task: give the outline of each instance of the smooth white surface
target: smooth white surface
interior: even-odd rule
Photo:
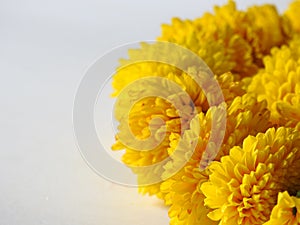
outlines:
[[[103,1],[89,0],[85,1],[57,0],[48,1],[32,0],[0,0],[0,105],[1,109],[0,126],[0,225],[7,225],[54,225],[58,224],[67,225],[135,225],[168,224],[167,210],[163,208],[160,202],[154,198],[140,197],[135,189],[119,186],[106,181],[94,174],[81,158],[75,143],[72,125],[72,106],[77,87],[87,66],[96,58],[112,48],[128,42],[153,39],[160,34],[160,23],[168,23],[173,16],[184,18],[194,18],[201,15],[204,11],[211,10],[214,3],[225,3],[226,1],[189,1],[170,0],[160,1],[156,0],[148,1]],[[262,1],[245,1],[241,0],[237,4],[242,8]],[[288,1],[267,1],[276,4],[282,9],[286,8]]]

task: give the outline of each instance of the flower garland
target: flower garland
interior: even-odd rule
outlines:
[[[190,50],[203,59],[213,72],[223,93],[227,110],[225,135],[219,153],[212,163],[204,170],[200,170],[200,161],[209,142],[212,116],[219,106],[209,106],[207,98],[192,78],[182,71],[172,66],[157,62],[142,62],[133,64],[117,72],[113,79],[114,96],[118,96],[122,89],[131,83],[148,75],[167,78],[180,86],[191,98],[194,107],[179,94],[175,95],[177,103],[188,115],[196,108],[198,114],[183,126],[179,118],[178,111],[171,103],[164,99],[152,96],[139,100],[132,108],[126,121],[122,119],[122,106],[117,106],[115,110],[116,117],[120,124],[113,150],[125,150],[122,160],[126,165],[142,167],[160,162],[170,156],[172,160],[164,166],[164,171],[157,176],[167,177],[158,183],[139,187],[139,191],[143,194],[157,195],[169,208],[170,225],[216,224],[223,225],[251,225],[255,224],[274,225],[287,225],[300,224],[300,64],[300,0],[295,0],[281,16],[274,5],[253,6],[244,11],[238,10],[234,1],[229,1],[226,5],[214,8],[214,14],[208,13],[194,20],[173,19],[171,25],[162,25],[162,34],[157,40],[178,44]],[[146,139],[153,131],[155,136],[160,136],[163,130],[165,134],[160,145],[148,151],[137,151],[127,146],[120,140],[120,136],[126,137],[127,130],[123,125],[128,122],[133,134],[140,139]],[[186,149],[192,142],[196,144],[195,150],[184,166],[173,175],[172,167],[179,161],[187,157]],[[148,45],[142,44],[141,49],[129,50],[129,60],[121,60],[121,65],[136,58]],[[139,182],[154,174],[147,171],[132,169],[137,176]],[[162,119],[166,124],[156,123],[149,123],[154,119]],[[170,54],[170,57],[179,60],[178,56]],[[171,155],[178,148],[178,154]]]

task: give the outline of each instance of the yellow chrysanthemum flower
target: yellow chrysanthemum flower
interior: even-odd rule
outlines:
[[[274,207],[272,211],[270,220],[267,222],[263,224],[265,225],[296,225],[300,224],[300,198],[299,198],[295,196],[290,196],[288,192],[286,190],[285,192],[281,192],[278,194],[278,198],[276,206]]]
[[[166,171],[164,172],[163,177],[168,177],[169,173],[172,173],[174,165],[184,160],[190,161],[178,172],[171,178],[162,182],[161,187],[161,191],[164,195],[165,204],[170,206],[169,213],[171,225],[188,225],[199,224],[199,221],[205,225],[216,224],[205,215],[208,213],[204,206],[203,201],[204,199],[203,194],[197,191],[197,186],[208,180],[208,176],[205,171],[200,172],[199,166],[202,155],[208,145],[209,135],[211,132],[211,119],[210,121],[211,115],[215,113],[217,107],[211,107],[206,115],[201,113],[191,121],[191,128],[184,133],[182,140],[179,146],[180,135],[174,135],[170,137],[171,141],[169,151],[173,152],[175,148],[179,152],[175,158],[165,166]],[[193,143],[198,143],[192,156],[191,158],[188,151]],[[197,131],[201,131],[199,135]]]
[[[207,216],[208,210],[204,205],[204,199],[205,197],[200,189],[201,185],[208,180],[209,170],[200,171],[200,162],[205,150],[209,152],[210,148],[214,148],[214,142],[208,142],[211,131],[211,121],[212,115],[220,117],[225,115],[215,114],[217,107],[211,107],[206,114],[199,114],[199,124],[196,119],[192,121],[190,129],[186,131],[183,137],[183,141],[179,147],[178,144],[180,137],[179,135],[173,135],[172,140],[170,145],[171,151],[175,148],[183,154],[177,154],[172,163],[167,164],[165,173],[172,172],[173,165],[185,159],[189,147],[193,142],[197,142],[197,146],[193,155],[189,160],[185,167],[179,171],[176,175],[162,183],[161,190],[165,195],[164,197],[166,205],[170,205],[169,214],[171,218],[170,224],[175,225],[214,224],[218,224],[214,221],[210,220]],[[227,110],[227,126],[223,144],[216,159],[219,160],[223,155],[227,155],[230,148],[236,145],[241,145],[244,138],[250,134],[254,135],[267,129],[270,124],[268,123],[270,114],[266,107],[266,102],[258,102],[254,96],[247,94],[241,97],[236,97]],[[197,130],[201,130],[199,136],[197,134]]]
[[[280,48],[274,48],[271,55],[264,58],[264,62],[265,68],[261,70],[258,74],[254,76],[248,87],[248,91],[258,94],[258,100],[267,99],[269,109],[272,112],[271,119],[274,124],[278,124],[282,126],[295,126],[300,120],[300,43],[300,36],[296,36],[290,41],[288,46],[283,46]]]
[[[201,57],[216,74],[220,74],[230,71],[242,77],[253,75],[262,64],[262,56],[269,54],[271,48],[275,46],[279,46],[286,42],[288,35],[286,30],[289,30],[287,22],[278,14],[275,7],[271,5],[258,6],[249,8],[246,12],[237,10],[234,2],[229,0],[229,3],[221,7],[215,7],[215,14],[206,13],[203,17],[193,20],[185,20],[183,21],[178,18],[174,18],[171,25],[162,25],[162,36],[157,40],[169,41],[179,44],[193,51]]]
[[[117,141],[113,148],[115,150],[119,150],[126,149],[122,159],[125,164],[131,166],[145,166],[160,162],[168,157],[171,153],[168,149],[170,148],[172,137],[179,136],[183,130],[189,129],[189,121],[183,124],[177,111],[181,111],[187,114],[192,114],[195,110],[206,113],[209,107],[206,96],[193,80],[187,74],[183,73],[177,75],[173,73],[169,73],[167,78],[177,83],[190,95],[191,99],[185,99],[180,93],[176,93],[169,97],[177,102],[175,107],[167,101],[158,97],[147,97],[135,103],[129,114],[129,118],[122,118],[124,111],[122,106],[128,104],[132,99],[128,98],[121,102],[123,105],[116,105],[115,110],[115,115],[120,124],[118,128]],[[126,138],[128,131],[125,127],[128,122],[133,133],[138,139],[145,139],[149,137],[152,132],[156,136],[166,135],[158,146],[148,151],[138,151],[127,147],[118,140],[118,136],[122,136]],[[220,76],[215,76],[222,90],[226,102],[230,104],[236,97],[245,93],[240,83],[234,81],[234,76],[230,73],[226,73]],[[141,193],[145,194],[147,193],[151,195],[155,194],[161,198],[160,183],[147,186],[141,186],[139,189]],[[148,176],[155,176],[149,170],[145,170],[145,173],[137,174],[139,179],[147,179]],[[150,122],[156,119],[162,119],[165,123],[159,122],[154,124]],[[117,81],[120,74],[116,74],[115,81]],[[132,98],[136,96],[142,95],[142,93],[136,93]],[[149,87],[155,88],[157,85],[150,85]],[[128,77],[130,81],[133,77]],[[132,87],[138,89],[140,87]],[[158,89],[156,93],[160,93]]]
[[[214,210],[208,214],[208,217],[215,221],[219,221],[220,225],[234,224],[249,225],[262,224],[269,220],[272,209],[275,205],[278,192],[286,189],[290,193],[297,193],[300,187],[300,132],[290,128],[284,128],[282,127],[276,130],[272,128],[265,133],[260,133],[256,137],[250,136],[245,139],[242,147],[233,147],[230,151],[230,155],[222,157],[220,162],[214,162],[208,167],[211,172],[209,176],[209,181],[202,185],[201,189],[206,197],[204,204]]]
[[[289,7],[285,13],[285,14],[290,21],[292,25],[293,30],[296,32],[300,33],[300,24],[299,17],[300,5],[300,1],[298,0],[296,0],[290,4]]]
[[[247,11],[247,16],[249,21],[248,26],[246,37],[247,41],[250,42],[254,51],[255,57],[254,61],[259,67],[263,67],[262,61],[263,57],[269,54],[272,47],[276,46],[280,46],[286,43],[290,35],[290,31],[289,22],[279,15],[274,5],[264,5],[262,6],[256,6],[250,7]],[[239,21],[236,22],[239,24]]]
[[[172,21],[172,25],[164,25],[162,28],[162,36],[157,39],[161,41],[168,41],[176,43],[185,47],[191,50],[200,56],[212,70],[216,74],[221,74],[230,71],[236,74],[249,75],[253,74],[257,69],[253,62],[251,46],[242,38],[237,34],[226,24],[219,29],[216,24],[210,23],[209,28],[204,22],[204,25],[198,25],[196,21],[182,21],[178,18],[174,18]],[[234,51],[234,49],[239,49],[239,51]],[[211,28],[211,31],[206,30]]]

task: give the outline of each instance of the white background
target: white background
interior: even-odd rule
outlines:
[[[156,198],[138,196],[136,189],[115,185],[96,175],[81,158],[74,139],[72,123],[72,106],[77,87],[87,67],[98,57],[118,45],[141,40],[152,40],[160,34],[160,23],[169,23],[173,16],[191,19],[201,15],[204,11],[211,11],[214,3],[222,4],[228,1],[156,0],[147,1],[97,0],[78,1],[74,0],[0,0],[0,112],[0,225],[118,225],[134,225],[168,224],[167,211]],[[247,1],[241,0],[237,3],[240,8],[264,1]],[[282,9],[286,9],[288,1],[268,1],[276,4]]]

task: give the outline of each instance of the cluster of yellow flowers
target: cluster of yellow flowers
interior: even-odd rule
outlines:
[[[179,92],[169,98],[177,100],[176,107],[167,100],[155,95],[136,100],[128,116],[124,118],[122,104],[115,107],[115,115],[120,124],[113,150],[125,150],[122,161],[131,168],[147,166],[160,162],[167,158],[172,158],[166,164],[163,171],[133,170],[141,184],[150,176],[161,176],[161,182],[140,186],[139,191],[144,194],[157,195],[169,208],[170,225],[216,224],[223,225],[293,225],[300,224],[300,22],[299,18],[300,0],[295,0],[289,7],[281,16],[274,5],[253,6],[245,11],[238,10],[234,1],[229,1],[226,5],[214,8],[214,13],[208,13],[194,20],[173,19],[171,25],[162,25],[162,33],[158,40],[174,43],[187,48],[203,59],[215,75],[214,79],[218,82],[223,94],[227,112],[221,115],[226,117],[226,127],[223,141],[218,154],[212,162],[202,171],[200,163],[210,142],[212,119],[221,105],[210,106],[206,95],[191,77],[185,72],[173,66],[158,62],[138,62],[118,70],[113,79],[114,96],[118,96],[121,91],[135,81],[150,75],[165,78],[178,84],[191,98],[187,99]],[[152,135],[162,140],[160,144],[147,151],[139,151],[123,143],[121,137],[126,138],[127,122],[134,136],[142,141]],[[121,61],[121,66],[136,59],[147,48],[147,44],[142,44],[141,49],[129,50],[129,59]],[[184,121],[179,117],[178,106],[185,114],[192,115],[195,109],[197,114],[190,120]],[[174,175],[173,168],[177,163],[187,161]],[[188,149],[192,143],[196,143],[193,155],[188,155]],[[170,52],[169,56],[175,61],[184,60]],[[139,87],[131,91],[135,97],[139,95]],[[123,105],[129,104],[132,99],[123,99]],[[172,154],[176,148],[177,154]]]

